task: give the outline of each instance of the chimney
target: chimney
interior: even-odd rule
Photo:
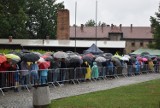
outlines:
[[[112,23],[111,26],[111,30],[113,30],[114,25]]]
[[[70,28],[69,24],[70,26],[69,14],[69,10],[67,9],[60,9],[62,10],[58,10],[57,17],[57,34],[56,35],[58,40],[68,40],[70,35]]]
[[[102,32],[103,32],[104,26],[104,24],[102,24],[101,27]]]
[[[9,36],[9,42],[12,42],[12,36]]]
[[[122,31],[122,24],[120,24],[119,27],[120,27],[120,31]]]
[[[80,28],[81,30],[82,33],[84,30],[84,25],[82,23]]]
[[[134,31],[133,30],[133,24],[131,24],[130,28],[130,32]]]

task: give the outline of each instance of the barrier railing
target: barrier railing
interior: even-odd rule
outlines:
[[[78,84],[82,82],[87,80],[86,75],[88,74],[87,72],[87,68],[85,67],[77,67],[75,68],[65,68],[49,69],[45,69],[47,73],[45,76],[42,74],[43,70],[38,70],[38,73],[35,73],[28,70],[24,70],[8,71],[0,71],[0,91],[1,91],[3,95],[5,95],[4,92],[9,89],[12,89],[16,91],[21,88],[21,89],[25,89],[29,91],[30,93],[30,89],[33,85],[38,84],[46,83],[51,84],[55,87],[58,85],[59,86],[61,86],[61,84],[65,84],[66,82],[70,82],[74,84],[78,83]],[[114,78],[118,78],[121,76],[127,77],[132,76],[151,73],[151,72],[156,71],[154,72],[159,72],[160,66],[158,65],[153,66],[155,67],[148,67],[150,66],[146,64],[142,66],[136,66],[132,65],[117,67],[116,66],[112,67],[98,67],[98,78],[101,79],[106,79],[111,77]],[[93,78],[92,77],[91,74],[89,79],[92,80],[92,79],[95,81],[98,80]],[[89,74],[93,73],[92,72],[92,69],[91,71]]]

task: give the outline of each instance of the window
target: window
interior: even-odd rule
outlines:
[[[140,46],[143,47],[143,42],[140,42]]]
[[[131,45],[133,48],[135,46],[135,42],[132,42]]]

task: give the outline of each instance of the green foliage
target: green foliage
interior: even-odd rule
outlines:
[[[36,38],[43,39],[47,37],[45,36],[50,36],[50,38],[55,38],[57,25],[57,11],[64,8],[63,2],[59,3],[54,3],[57,1],[55,0],[16,0],[12,1],[5,0],[1,0],[0,3],[0,38],[8,38],[8,36],[12,35],[14,39],[15,38],[22,38],[29,39],[38,39]]]
[[[96,22],[92,19],[88,20],[85,24],[85,26],[90,27],[96,26]]]
[[[159,108],[160,100],[160,84],[159,86],[160,79],[158,80],[156,80],[145,82],[138,84],[134,84],[129,86],[125,86],[111,89],[109,90],[94,92],[77,96],[75,96],[53,100],[51,106],[49,107],[54,108]]]
[[[156,48],[156,49],[160,49],[160,5],[159,8],[158,12],[155,13],[156,17],[152,17],[151,15],[150,19],[151,25],[154,38],[154,40],[155,42],[151,44],[149,44],[149,47]]]
[[[24,11],[24,4],[26,3],[21,0],[10,1],[6,0],[1,0],[0,3],[0,34],[1,38],[8,38],[8,36],[12,35],[13,37],[14,38],[18,38],[25,34],[25,23],[27,19],[27,16]]]

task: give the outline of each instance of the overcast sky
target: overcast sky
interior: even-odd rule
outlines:
[[[130,24],[133,24],[133,26],[150,26],[150,16],[155,16],[155,13],[156,11],[157,13],[160,0],[97,0],[97,22],[102,21],[100,22],[105,22],[105,23],[110,25],[111,24],[117,25],[122,24],[122,26],[130,26]],[[70,10],[70,25],[76,24],[75,23],[75,2],[77,2],[77,14],[76,21],[77,25],[84,24],[89,20],[91,19],[95,20],[96,18],[96,0],[57,0],[57,2],[61,2],[64,1],[65,8]]]

